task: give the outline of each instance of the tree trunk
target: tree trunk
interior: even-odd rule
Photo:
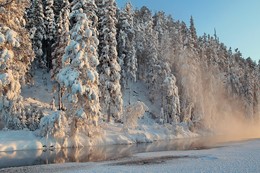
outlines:
[[[107,116],[107,122],[110,122],[111,116],[110,108],[110,104],[109,102],[108,112],[107,110],[107,114],[108,118]]]
[[[51,68],[52,70],[52,58],[51,54],[52,50],[52,41],[50,40],[47,41],[47,45],[46,48],[47,46],[46,51],[46,65],[48,69],[48,72]]]
[[[62,108],[62,96],[61,87],[59,83],[58,84],[58,106],[60,111]]]
[[[129,88],[128,92],[129,90],[128,94],[129,98],[128,96],[128,102],[129,106],[131,103],[131,86],[129,84],[129,79],[127,79],[127,85],[126,83],[128,90]]]

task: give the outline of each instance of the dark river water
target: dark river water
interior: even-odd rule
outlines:
[[[125,157],[129,157],[137,153],[151,152],[160,151],[197,150],[212,149],[210,148],[222,147],[228,144],[228,143],[233,141],[222,138],[216,137],[208,137],[206,138],[202,138],[182,139],[166,141],[159,141],[151,143],[136,144],[130,145],[120,145],[100,146],[96,147],[74,148],[57,149],[51,150],[52,149],[44,150],[28,150],[20,151],[4,152],[0,152],[0,168],[14,167],[35,165],[48,164],[60,163],[73,162],[96,162],[112,160],[117,160]]]

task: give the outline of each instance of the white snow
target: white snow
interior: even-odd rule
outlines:
[[[4,36],[0,31],[0,45],[4,44],[6,40],[5,38],[5,34]]]
[[[163,125],[159,125],[149,118],[146,118],[141,121],[147,123],[147,125],[140,125],[133,129],[128,129],[124,128],[122,124],[114,123],[106,124],[108,123],[101,123],[100,125],[102,133],[94,134],[90,140],[85,134],[80,134],[78,135],[80,142],[83,146],[96,146],[101,145],[124,144],[140,143],[151,142],[161,140],[165,140],[181,138],[188,137],[193,137],[197,136],[197,135],[188,131],[187,129],[180,126],[177,133],[175,128],[171,125],[167,124]],[[62,146],[65,147],[71,147],[72,142],[67,143],[63,143],[58,139],[37,137],[38,131],[34,132],[23,130],[20,131],[0,131],[0,139],[6,139],[0,141],[0,151],[26,150],[31,149],[43,149],[43,145],[49,144],[57,147],[58,148]],[[60,119],[56,114],[50,117],[43,118],[41,122],[41,126],[46,126],[47,130],[48,130],[47,126],[54,123]]]
[[[124,112],[124,124],[125,128],[133,128],[137,127],[138,123],[138,118],[140,118],[144,116],[145,111],[147,111],[150,109],[142,102],[139,101],[126,107],[125,111]]]
[[[10,29],[6,32],[6,38],[7,42],[13,46],[14,47],[20,47],[20,44],[18,40],[17,42],[17,38],[16,38],[18,34],[14,31]]]
[[[49,104],[52,100],[53,99],[52,90],[52,83],[50,78],[50,74],[45,71],[46,70],[37,69],[35,72],[32,85],[28,85],[23,88],[21,93],[24,99],[26,100],[27,104],[31,104],[35,105],[35,104],[41,107],[44,107],[49,108],[50,105]]]
[[[181,173],[191,173],[208,172],[217,173],[221,172],[226,173],[260,172],[260,166],[259,162],[260,158],[260,139],[256,140],[228,144],[227,146],[204,150],[171,151],[156,152],[142,153],[133,155],[132,157],[119,160],[112,161],[98,162],[57,164],[36,166],[1,169],[5,172],[43,172],[41,173],[50,172],[60,172],[67,173],[71,172],[76,173],[96,172],[100,173],[104,172],[109,173],[125,172],[124,173],[136,172],[140,173],[144,172],[155,173],[161,172],[168,173],[176,172]]]
[[[1,138],[0,145],[0,151],[11,151],[20,150],[33,149],[37,149],[42,148],[42,145],[40,139],[36,137],[33,133],[33,132],[25,130],[24,131],[20,130],[22,131],[0,131],[0,140]]]

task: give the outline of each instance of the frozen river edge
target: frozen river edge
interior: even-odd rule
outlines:
[[[75,163],[57,164],[33,166],[13,168],[0,169],[0,172],[4,172],[8,173],[15,172],[55,172],[122,172],[195,172],[241,172],[260,172],[260,166],[259,162],[260,158],[260,140],[257,139],[239,142],[229,143],[222,147],[213,148],[204,150],[171,151],[153,152],[134,154],[132,157],[116,160],[101,162]]]

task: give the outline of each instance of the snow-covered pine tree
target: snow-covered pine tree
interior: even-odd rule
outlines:
[[[107,113],[108,119],[106,120],[110,121],[111,116],[115,118],[116,122],[117,121],[121,120],[123,102],[122,97],[120,82],[120,72],[121,68],[118,62],[117,51],[116,46],[117,48],[116,33],[116,25],[117,21],[116,16],[116,5],[115,0],[97,0],[96,3],[99,9],[98,13],[99,15],[99,28],[98,26],[99,34],[99,42],[100,40],[99,49],[99,58],[100,64],[99,68],[100,80],[100,96],[101,106],[104,113]]]
[[[166,92],[162,95],[164,95],[163,102],[165,102],[164,105],[163,109],[164,111],[164,118],[165,122],[170,123],[176,124],[176,123],[180,122],[180,117],[179,119],[180,113],[180,103],[178,91],[178,87],[176,85],[176,79],[174,75],[171,75],[166,77],[163,83],[163,91]]]
[[[171,71],[167,62],[165,60],[164,62],[163,54],[160,58],[159,54],[160,50],[158,35],[158,31],[157,33],[154,29],[152,29],[148,32],[146,36],[147,48],[147,57],[148,59],[146,63],[147,63],[146,76],[146,82],[149,89],[149,94],[151,102],[155,102],[157,96],[160,95],[161,97],[162,93],[157,92],[160,91],[162,85],[165,78],[170,72]],[[149,41],[148,37],[149,38],[151,39]]]
[[[56,48],[55,49],[52,53],[52,63],[51,78],[56,82],[56,77],[62,67],[62,57],[65,53],[65,49],[67,45],[68,46],[70,38],[69,31],[69,27],[70,23],[69,18],[70,9],[69,8],[69,4],[68,0],[65,0],[64,2],[64,6],[60,13],[58,20],[57,27],[57,35],[58,33],[59,37],[57,37],[55,44],[52,46]],[[62,98],[61,100],[63,90],[58,83],[54,83],[58,85],[54,87],[56,92],[57,90],[58,96],[59,110],[61,110],[63,106],[62,105]]]
[[[204,105],[203,90],[203,86],[202,73],[201,66],[203,66],[200,60],[198,46],[198,39],[194,22],[192,15],[190,21],[190,26],[188,32],[188,47],[187,45],[188,50],[192,55],[190,62],[190,64],[192,64],[194,68],[195,69],[193,69],[196,76],[196,81],[198,81],[194,83],[194,90],[196,91],[194,94],[195,99],[194,100],[194,110],[191,120],[194,125],[199,124],[202,120],[204,116]]]
[[[69,8],[69,4],[68,0],[66,0],[67,4],[60,12],[57,25],[57,33],[59,36],[56,41],[54,45],[55,49],[52,53],[52,63],[53,67],[51,71],[52,72],[51,77],[53,80],[59,71],[62,67],[62,56],[64,55],[66,46],[68,45],[70,39],[69,30],[70,21],[69,20],[70,9]]]
[[[160,45],[164,40],[163,39],[164,35],[166,31],[166,20],[164,12],[160,11],[158,13],[157,11],[153,17],[154,23],[154,29],[157,33],[158,35],[158,39]]]
[[[175,49],[175,53],[174,70],[176,74],[177,80],[177,84],[179,88],[180,99],[181,111],[180,118],[181,122],[186,122],[190,128],[192,127],[194,122],[198,123],[203,115],[203,100],[201,97],[202,88],[201,87],[202,83],[200,73],[200,62],[198,59],[198,54],[196,49],[192,45],[191,39],[191,35],[185,23],[183,22],[178,24],[178,37],[179,42]]]
[[[159,78],[159,74],[156,72],[161,69],[160,64],[158,60],[158,34],[153,28],[153,20],[151,11],[146,7],[142,7],[140,10],[136,11],[135,24],[134,24],[136,32],[136,51],[138,66],[138,77],[146,82],[149,90],[150,101],[154,102],[157,93],[155,89],[163,83],[156,83],[157,79]]]
[[[97,14],[98,12],[98,8],[95,2],[95,0],[89,0],[87,1],[86,1],[84,6],[83,9],[84,13],[86,13],[88,17],[91,22],[90,24],[92,29],[92,33],[93,31],[96,36],[98,34],[97,30],[98,24],[98,18]]]
[[[52,67],[52,58],[51,54],[53,50],[52,45],[54,43],[54,39],[56,34],[56,27],[54,11],[53,0],[45,0],[45,9],[44,13],[45,17],[45,23],[46,37],[44,41],[45,41],[44,48],[44,56],[45,56],[44,60],[49,71]]]
[[[69,4],[69,0],[54,0],[53,5],[53,9],[55,17],[55,21],[57,21],[56,23],[58,23],[58,20],[61,10],[65,7],[68,2]]]
[[[190,34],[190,43],[193,48],[197,48],[197,36],[196,29],[194,23],[193,17],[191,15],[190,20],[190,26],[189,30]]]
[[[234,99],[240,98],[239,97],[241,93],[241,90],[243,85],[241,81],[243,73],[243,68],[245,67],[241,66],[243,63],[242,61],[241,63],[242,57],[242,55],[238,49],[236,49],[231,58],[230,67],[230,78],[231,92]]]
[[[21,89],[21,85],[25,84],[26,78],[26,73],[28,70],[30,65],[34,58],[34,54],[32,50],[32,46],[30,40],[29,35],[25,27],[26,25],[25,19],[23,17],[25,13],[25,8],[29,6],[29,3],[26,1],[7,1],[7,4],[0,4],[0,22],[1,20],[0,29],[0,121],[4,121],[5,127],[11,129],[18,129],[25,128],[26,121],[24,115],[23,103],[22,98],[20,95]]]
[[[171,76],[171,71],[170,64],[173,63],[173,58],[172,54],[173,52],[172,47],[173,49],[173,43],[171,42],[176,42],[176,40],[173,40],[169,37],[171,36],[171,32],[174,32],[174,25],[172,18],[170,17],[167,19],[164,13],[165,12],[158,12],[153,16],[154,22],[153,20],[154,24],[153,29],[154,29],[158,39],[156,49],[157,47],[158,57],[156,69],[157,73],[155,85],[153,85],[153,91],[158,93],[158,94],[161,98],[161,108],[163,108],[164,115],[165,114],[167,114],[168,110],[166,100],[168,99],[165,99],[168,95],[169,92],[165,91],[166,87],[163,87],[164,85],[165,80]],[[171,120],[167,119],[167,115],[166,118],[164,122],[171,122]],[[173,31],[169,31],[172,29]]]
[[[44,22],[44,17],[45,19],[43,8],[43,4],[42,0],[33,0],[32,4],[33,4],[32,8],[34,8],[34,18],[33,20],[34,26],[36,29],[35,34],[33,35],[34,37],[32,38],[33,48],[34,51],[36,56],[36,64],[43,65],[44,65],[43,56],[43,41],[46,37],[46,34]]]
[[[132,91],[131,85],[129,85],[130,81],[135,82],[136,82],[137,63],[135,47],[134,40],[135,42],[135,35],[133,23],[133,14],[132,7],[130,3],[127,3],[125,7],[122,11],[119,12],[118,32],[117,38],[118,44],[118,51],[119,63],[121,67],[121,84],[122,90],[128,90],[128,104],[131,104],[131,89]]]
[[[135,38],[136,53],[138,68],[137,75],[140,80],[146,81],[146,77],[148,72],[148,66],[149,56],[151,52],[155,54],[158,52],[154,51],[156,50],[154,40],[155,42],[155,37],[156,37],[153,30],[153,23],[152,14],[150,10],[146,7],[145,6],[140,9],[141,10],[136,10],[134,20]],[[149,49],[152,45],[153,46],[153,50],[149,50]],[[156,55],[153,56],[157,57]],[[151,37],[148,36],[153,36]]]
[[[96,47],[98,43],[98,39],[93,31],[92,33],[91,22],[83,11],[83,5],[87,0],[84,1],[76,0],[73,1],[70,16],[70,20],[75,22],[72,27],[70,31],[71,40],[65,50],[65,53],[62,59],[63,67],[58,74],[57,79],[61,86],[67,88],[67,94],[65,99],[70,103],[67,114],[71,122],[70,125],[70,136],[74,137],[76,141],[75,140],[76,145],[78,142],[76,136],[79,131],[88,132],[87,125],[97,125],[98,118],[100,113],[99,96],[98,84],[99,84],[98,74],[95,67],[99,64]]]
[[[135,54],[134,40],[135,34],[133,26],[133,14],[132,7],[130,3],[127,3],[125,7],[122,11],[119,12],[118,29],[118,34],[117,38],[118,42],[118,51],[119,63],[121,67],[121,85],[122,89],[124,89],[128,88],[130,93],[130,91],[129,80],[136,81],[137,61]]]
[[[249,119],[254,120],[254,92],[255,82],[254,77],[256,74],[255,75],[255,70],[257,66],[252,60],[250,57],[246,59],[245,65],[245,69],[243,82],[244,86],[243,85],[244,90],[243,93],[245,100],[245,105],[246,117]]]
[[[258,120],[259,123],[260,121],[260,61],[259,59],[258,64],[256,68],[255,82],[254,95],[254,113],[256,120]]]
[[[34,25],[34,12],[35,8],[34,1],[31,1],[30,5],[27,9],[26,7],[26,13],[25,17],[26,23],[26,27],[29,32],[30,36],[30,37],[32,40],[36,31],[36,27]]]
[[[45,4],[46,4],[44,12],[45,16],[45,21],[46,35],[46,39],[50,41],[54,39],[56,31],[55,26],[54,9],[53,11],[54,6],[53,5],[54,1],[52,0],[44,0],[46,1]]]
[[[164,61],[164,62],[173,63],[173,55],[172,57],[173,51],[173,45],[176,41],[171,34],[175,32],[175,30],[173,20],[171,17],[166,18],[164,12],[158,12],[153,16],[154,20],[154,29],[156,32],[158,36],[158,47],[157,45],[158,53],[158,59]]]

